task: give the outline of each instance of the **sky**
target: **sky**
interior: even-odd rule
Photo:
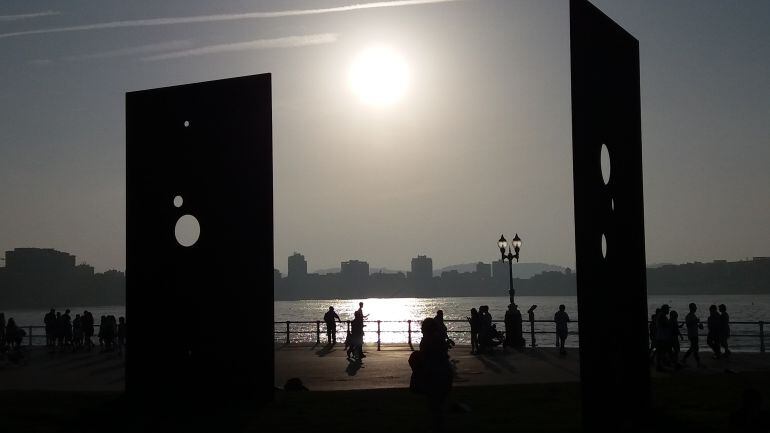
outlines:
[[[18,247],[50,247],[69,252],[98,269],[125,269],[125,92],[268,72],[273,84],[275,267],[286,273],[286,257],[297,250],[306,256],[310,270],[336,267],[341,260],[361,259],[375,267],[408,270],[411,258],[423,253],[433,258],[434,267],[496,259],[499,234],[523,238],[521,261],[574,266],[568,0],[437,0],[365,2],[336,0],[119,2],[12,0],[0,6],[0,252]],[[597,0],[593,2],[640,41],[646,251],[648,264],[740,259],[770,254],[770,121],[770,1]]]

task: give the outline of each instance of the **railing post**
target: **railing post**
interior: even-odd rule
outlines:
[[[760,351],[761,353],[765,353],[765,349],[764,330],[764,322],[760,320],[759,324],[760,342]]]
[[[290,321],[286,321],[286,344],[289,344],[290,342]]]
[[[34,327],[30,326],[27,328],[29,329],[28,336],[28,345],[31,346],[32,346],[33,328]]]
[[[408,320],[408,343],[410,347],[410,349],[414,349],[412,347],[412,337],[411,320]]]
[[[317,328],[316,331],[317,337],[316,344],[320,344],[320,321],[316,321]]]
[[[381,349],[381,330],[380,326],[381,324],[381,320],[377,320],[377,350],[380,351]]]

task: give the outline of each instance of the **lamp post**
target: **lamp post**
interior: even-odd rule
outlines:
[[[509,268],[509,278],[510,284],[509,288],[510,304],[514,304],[514,297],[515,291],[513,287],[512,266],[512,262],[514,258],[519,262],[519,254],[522,241],[516,233],[510,244],[509,244],[502,234],[497,244],[500,250],[503,263],[508,258]],[[511,245],[513,246],[514,254],[511,251]],[[506,247],[508,251],[506,255]]]

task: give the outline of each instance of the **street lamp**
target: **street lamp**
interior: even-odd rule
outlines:
[[[503,263],[507,257],[509,265],[509,271],[510,289],[509,287],[510,304],[514,304],[514,296],[515,292],[513,287],[512,266],[512,262],[514,258],[519,262],[519,255],[522,239],[516,233],[510,244],[509,244],[502,234],[497,244],[500,250]],[[511,246],[513,246],[514,254],[511,251]],[[508,251],[506,255],[506,247]]]

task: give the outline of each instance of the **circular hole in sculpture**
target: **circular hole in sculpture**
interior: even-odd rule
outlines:
[[[606,237],[603,233],[602,235],[602,257],[605,258],[606,258],[607,250],[607,246]]]
[[[606,144],[602,144],[601,153],[601,166],[602,176],[605,186],[609,183],[610,179],[611,169],[611,165],[609,152]]]
[[[188,127],[190,126],[190,122],[186,120],[185,120],[183,124],[184,124],[184,127]]]
[[[200,225],[197,219],[193,215],[186,214],[179,218],[175,226],[175,236],[178,243],[185,247],[189,247],[195,244],[199,238],[200,234]]]
[[[183,198],[180,196],[178,195],[174,197],[173,202],[174,206],[178,208],[182,206],[183,202]]]

